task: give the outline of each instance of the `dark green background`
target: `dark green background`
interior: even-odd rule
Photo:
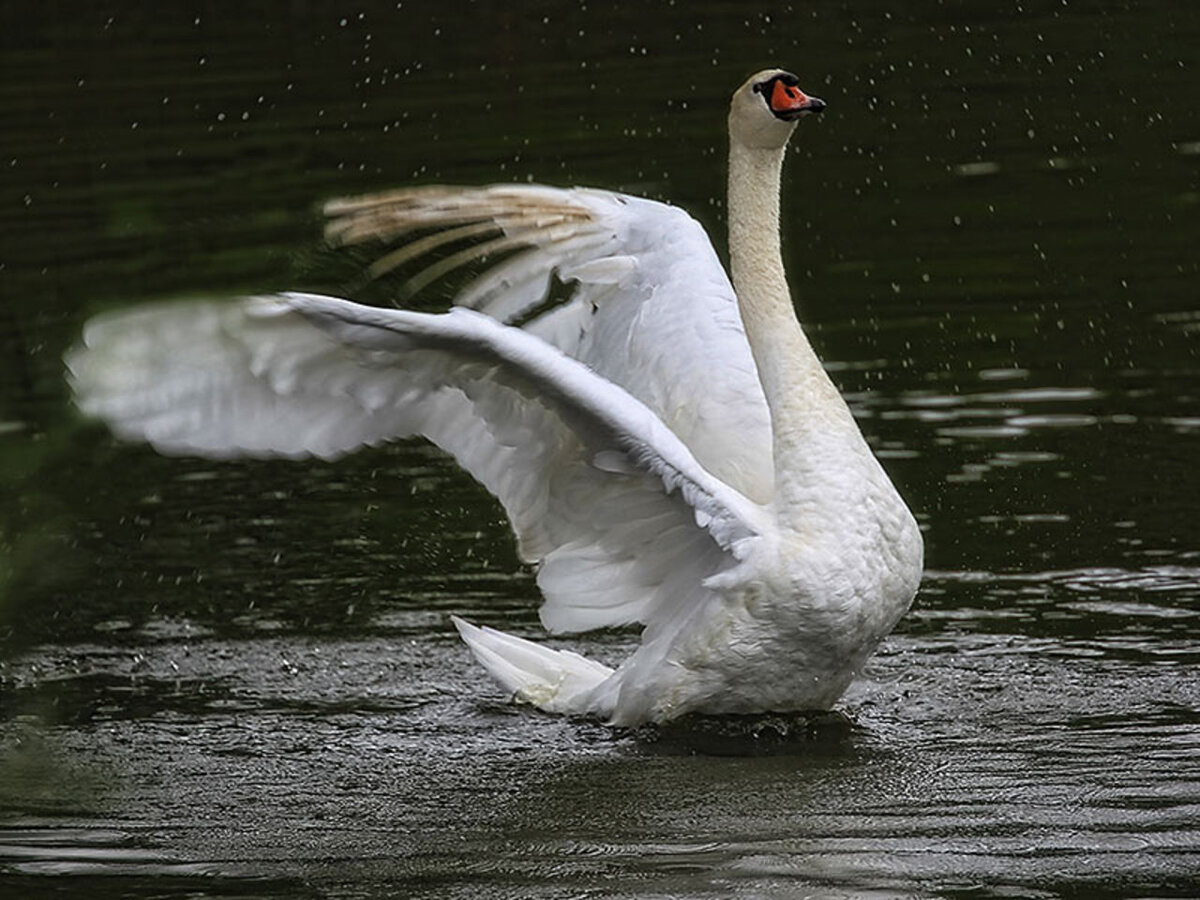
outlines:
[[[743,3],[45,4],[0,9],[0,638],[9,825],[85,844],[95,822],[187,864],[207,860],[219,878],[303,878],[319,892],[489,890],[518,897],[603,891],[698,895],[811,888],[924,890],[970,897],[1043,886],[1052,893],[1140,890],[1184,896],[1194,874],[1199,783],[1179,766],[1197,753],[1200,445],[1200,6],[1179,2],[928,2],[751,6]],[[499,508],[434,450],[408,443],[330,463],[206,463],[119,445],[70,410],[60,358],[90,313],[175,296],[302,288],[340,292],[361,262],[320,245],[320,200],[406,183],[528,181],[622,189],[686,206],[723,246],[724,113],[729,93],[754,69],[788,66],[830,109],[802,126],[787,164],[784,209],[786,257],[803,322],[926,531],[929,573],[917,605],[846,709],[865,731],[831,762],[737,768],[643,755],[600,731],[510,713],[452,638],[445,611],[537,634],[533,578],[518,564]],[[444,818],[468,796],[522,791],[524,765],[568,769],[528,819]],[[192,874],[142,860],[150,890],[192,889]],[[615,778],[627,780],[641,819],[598,800]],[[25,889],[47,875],[0,848],[0,865]],[[309,869],[316,832],[340,848],[340,867]],[[299,655],[344,660],[276,684]],[[395,771],[426,785],[422,805],[395,798]],[[580,647],[619,659],[631,637],[610,634]],[[380,739],[343,758],[325,731]],[[233,813],[212,804],[247,780],[260,786]],[[718,846],[674,866],[655,847]],[[1151,829],[1150,849],[1124,855],[1111,844]],[[577,868],[564,834],[602,859]],[[859,799],[857,825],[838,818],[848,792]],[[267,838],[234,839],[243,815]],[[462,853],[444,850],[447,834],[467,835]],[[49,875],[90,878],[62,861]],[[192,826],[213,819],[215,832],[199,841]],[[349,767],[358,787],[336,787]]]

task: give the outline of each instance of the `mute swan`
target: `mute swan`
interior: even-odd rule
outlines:
[[[732,286],[698,222],[670,205],[598,190],[507,185],[476,189],[428,187],[330,203],[331,241],[409,240],[374,266],[375,273],[432,254],[437,259],[409,283],[416,289],[462,265],[503,257],[462,289],[445,315],[368,307],[341,299],[303,294],[155,305],[95,318],[66,359],[79,408],[106,421],[119,438],[147,441],[166,454],[335,457],[363,446],[420,433],[447,451],[502,501],[544,598],[540,619],[551,633],[641,623],[641,646],[617,669],[456,618],[454,623],[480,663],[514,697],[551,712],[594,717],[625,727],[689,715],[827,710],[910,605],[922,573],[922,540],[914,518],[876,460],[795,318],[779,250],[779,187],[784,150],[799,118],[824,109],[788,72],[766,69],[739,87],[731,102],[728,208]],[[574,286],[567,300],[550,300],[553,281]]]

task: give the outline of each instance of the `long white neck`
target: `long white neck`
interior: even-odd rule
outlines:
[[[858,449],[865,446],[856,424],[805,335],[795,315],[781,257],[779,219],[780,178],[785,148],[748,147],[734,140],[730,148],[728,201],[731,272],[742,318],[771,416],[775,475],[774,507],[780,526],[800,532],[828,498],[829,504],[838,504],[836,484],[829,484],[831,457],[859,456]]]

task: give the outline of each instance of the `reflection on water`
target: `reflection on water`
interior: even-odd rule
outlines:
[[[1200,7],[1150,0],[1127,9],[939,4],[927,10],[822,3],[780,13],[701,3],[648,15],[643,3],[597,9],[412,3],[326,17],[294,7],[263,23],[196,10],[62,15],[26,8],[0,32],[9,85],[0,231],[7,302],[0,309],[0,588],[0,891],[17,896],[782,897],[786,896],[1193,897],[1200,874],[1200,553],[1195,525],[1200,438],[1199,265]],[[453,612],[536,637],[533,575],[518,564],[499,509],[437,452],[416,443],[378,448],[332,464],[166,460],[78,424],[66,407],[59,356],[90,312],[149,298],[292,287],[335,289],[354,280],[357,263],[317,249],[316,200],[410,182],[520,180],[619,187],[682,203],[720,234],[724,98],[746,73],[776,60],[795,67],[831,107],[789,157],[785,220],[790,273],[809,329],[868,437],[921,517],[930,567],[916,606],[840,706],[841,725],[777,745],[641,738],[512,708],[468,658],[446,619]],[[607,663],[622,659],[636,638],[622,631],[564,641]]]

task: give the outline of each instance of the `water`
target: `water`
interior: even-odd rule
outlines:
[[[1195,521],[1200,423],[1200,113],[1200,12],[1162,1],[1119,6],[948,3],[901,13],[880,3],[750,11],[734,5],[460,8],[423,3],[231,16],[210,11],[5,12],[2,255],[0,463],[4,654],[0,678],[0,887],[15,896],[982,897],[1183,897],[1200,893],[1200,543]],[[449,612],[537,636],[533,578],[518,564],[499,509],[438,453],[416,443],[380,448],[334,463],[172,461],[113,441],[69,412],[58,359],[89,313],[161,297],[299,287],[337,290],[357,264],[319,249],[317,200],[406,183],[531,180],[621,188],[683,204],[721,233],[724,99],[747,72],[778,60],[831,105],[789,154],[785,208],[788,263],[809,330],[868,436],[923,522],[930,566],[916,606],[839,707],[842,717],[789,744],[675,736],[654,742],[512,708],[470,661],[447,622]],[[620,632],[571,642],[591,656],[618,661],[635,638]]]

